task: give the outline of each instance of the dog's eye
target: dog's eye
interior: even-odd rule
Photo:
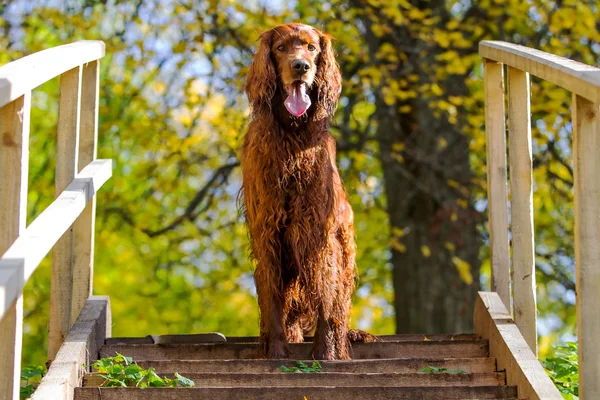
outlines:
[[[277,50],[280,51],[285,51],[285,46],[283,45],[281,45],[277,47]]]
[[[316,49],[316,47],[314,45],[310,44],[308,46],[308,50],[311,51],[315,51]]]

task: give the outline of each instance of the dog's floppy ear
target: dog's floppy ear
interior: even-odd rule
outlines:
[[[339,66],[335,58],[332,43],[332,38],[330,35],[317,31],[320,37],[320,45],[321,49],[315,82],[317,83],[319,100],[325,107],[329,115],[332,117],[336,109],[338,100],[341,93],[341,75]]]
[[[260,35],[259,39],[260,43],[248,72],[246,80],[245,91],[252,107],[257,107],[263,104],[267,104],[270,108],[271,101],[276,89],[276,73],[275,68],[271,59],[271,43],[272,31],[270,30]]]

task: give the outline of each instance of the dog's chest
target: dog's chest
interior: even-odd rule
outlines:
[[[308,187],[314,184],[322,175],[322,170],[326,162],[326,150],[321,146],[314,146],[300,151],[287,153],[289,155],[281,160],[279,171],[281,187],[287,192],[291,191],[300,193]]]

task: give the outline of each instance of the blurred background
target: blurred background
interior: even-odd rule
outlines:
[[[484,118],[481,58],[477,55],[478,41],[487,39],[507,40],[596,65],[600,51],[600,9],[594,0],[352,0],[348,1],[276,0],[255,1],[175,0],[12,0],[0,2],[0,65],[34,52],[83,39],[104,40],[107,54],[101,63],[99,147],[98,157],[114,159],[113,177],[98,194],[94,293],[111,296],[114,336],[220,331],[226,335],[257,335],[258,315],[246,230],[236,204],[240,183],[238,152],[250,109],[241,88],[260,33],[284,22],[301,21],[334,35],[337,57],[343,72],[344,88],[332,131],[338,142],[338,161],[355,213],[360,281],[354,300],[351,325],[379,334],[401,333],[470,332],[475,291],[489,288]],[[575,339],[571,129],[569,93],[532,77],[532,110],[535,193],[534,197],[540,358],[552,354],[554,343]],[[31,129],[30,159],[29,222],[53,200],[58,79],[34,90]],[[50,264],[48,258],[24,289],[25,316],[24,365],[43,364],[46,359]]]

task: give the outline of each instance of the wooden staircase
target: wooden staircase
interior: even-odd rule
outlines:
[[[489,357],[488,342],[475,335],[403,335],[383,336],[380,343],[354,343],[352,351],[353,361],[321,361],[322,372],[306,373],[281,372],[280,366],[295,366],[295,360],[310,360],[311,342],[291,344],[291,358],[283,360],[262,360],[256,337],[220,337],[215,334],[211,336],[194,335],[136,338],[108,338],[100,351],[100,357],[114,356],[116,352],[132,357],[143,368],[154,367],[159,375],[170,375],[177,372],[195,381],[195,388],[152,388],[148,389],[128,388],[98,388],[104,379],[93,375],[84,376],[83,387],[75,389],[75,400],[105,400],[204,399],[328,399],[517,399],[517,387],[507,386],[505,372],[496,370],[496,359]],[[446,372],[418,372],[429,367],[445,368]]]

